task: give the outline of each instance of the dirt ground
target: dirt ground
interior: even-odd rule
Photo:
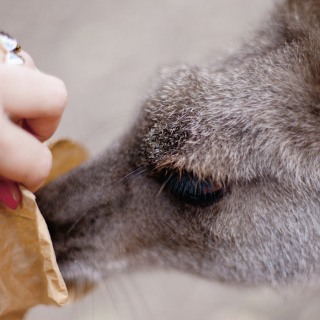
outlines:
[[[95,154],[104,149],[124,131],[133,120],[140,102],[160,67],[170,64],[181,63],[197,64],[224,51],[235,47],[241,37],[263,18],[272,5],[272,0],[93,0],[89,1],[79,0],[1,0],[0,20],[2,29],[18,39],[23,48],[32,55],[39,69],[55,75],[65,80],[69,93],[69,102],[63,121],[54,138],[69,137],[82,142]],[[147,273],[138,273],[107,279],[82,300],[63,308],[37,306],[27,315],[27,320],[191,320],[242,320],[297,319],[306,320],[319,319],[318,295],[306,291],[298,300],[275,292],[268,288],[247,289],[231,287],[175,272],[154,271]]]

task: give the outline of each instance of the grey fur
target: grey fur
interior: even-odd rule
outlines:
[[[142,104],[140,115],[130,131],[116,144],[104,153],[50,184],[37,194],[38,203],[50,229],[58,261],[66,279],[81,270],[93,269],[105,276],[117,271],[158,266],[178,269],[223,281],[245,284],[259,284],[264,283],[281,284],[310,279],[320,273],[320,92],[320,0],[289,0],[276,8],[270,18],[254,36],[243,44],[239,50],[222,58],[198,67],[180,66],[163,69],[149,96]],[[175,171],[182,175],[187,172],[221,187],[225,190],[222,200],[205,207],[185,203],[163,189],[157,175],[166,171]]]

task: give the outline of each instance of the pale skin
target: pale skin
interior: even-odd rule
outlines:
[[[19,52],[26,62],[21,66],[15,66],[4,64],[4,54],[0,49],[0,180],[5,180],[9,183],[11,191],[14,197],[19,202],[20,193],[17,186],[17,182],[23,185],[34,193],[41,185],[50,172],[52,161],[51,153],[43,143],[53,135],[59,125],[62,115],[67,103],[67,92],[64,83],[56,77],[45,74],[39,71],[36,67],[31,57],[25,51]]]

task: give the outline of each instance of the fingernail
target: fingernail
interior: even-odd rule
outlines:
[[[15,210],[18,206],[18,204],[21,200],[21,195],[20,190],[17,184],[13,182],[8,182],[4,180],[0,180],[0,201],[2,202],[11,209]]]

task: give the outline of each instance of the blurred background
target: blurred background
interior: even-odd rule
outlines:
[[[272,0],[60,0],[0,0],[0,13],[1,29],[9,33],[18,40],[24,50],[30,53],[39,69],[64,79],[69,92],[69,103],[63,120],[54,138],[72,138],[83,143],[95,155],[119,137],[134,119],[137,109],[159,68],[165,65],[179,63],[197,64],[237,46],[240,40],[263,19],[272,6]],[[104,281],[93,292],[74,304],[61,308],[39,306],[29,312],[26,320],[180,320],[241,320],[298,319],[305,320],[320,319],[317,289],[300,291],[298,295],[276,292],[268,288],[243,289],[212,282],[189,275],[172,272],[155,271],[148,273],[137,273],[118,276]]]

